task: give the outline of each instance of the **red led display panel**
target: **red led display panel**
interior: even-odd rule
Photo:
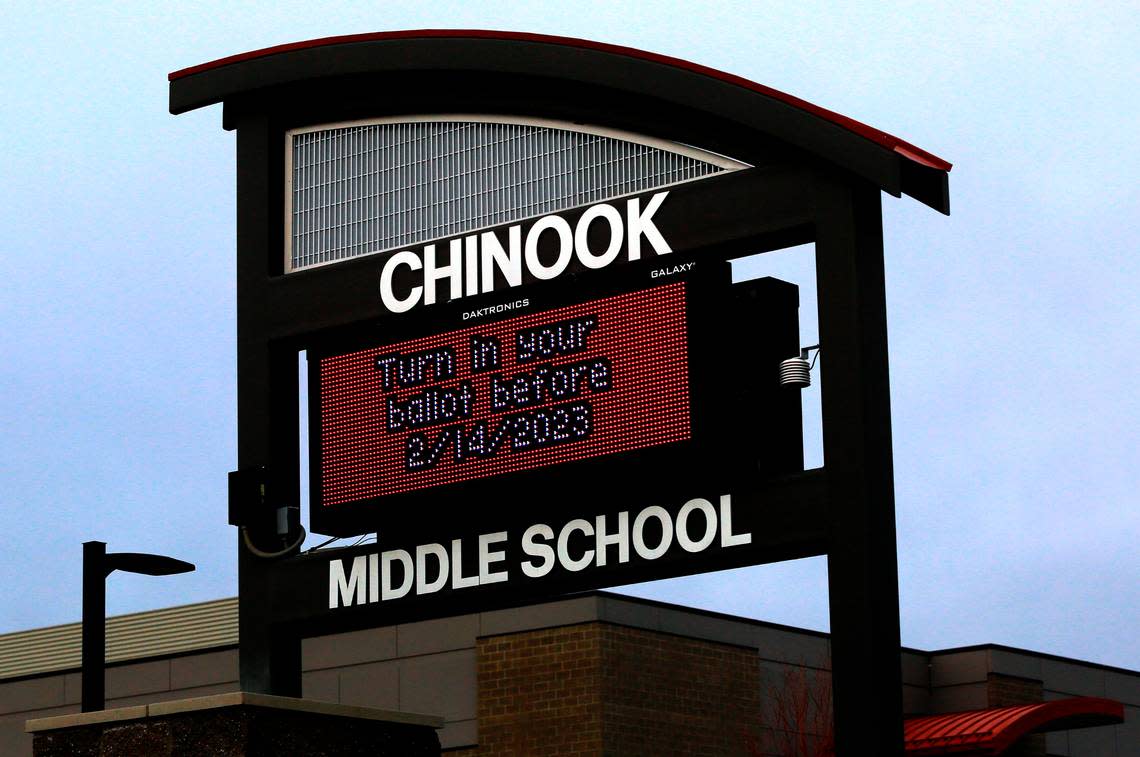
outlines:
[[[318,437],[321,504],[330,506],[687,440],[691,437],[685,282],[678,282],[318,360]]]

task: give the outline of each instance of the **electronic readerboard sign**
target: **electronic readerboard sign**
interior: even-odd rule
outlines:
[[[701,475],[738,476],[759,470],[787,472],[802,467],[798,395],[775,382],[779,359],[796,350],[798,330],[795,287],[771,280],[734,286],[729,283],[727,263],[685,261],[635,267],[603,285],[579,280],[527,291],[526,297],[482,307],[453,308],[405,328],[406,338],[374,340],[359,335],[310,351],[311,506],[313,530],[334,534],[405,531],[441,515],[462,518],[471,500],[483,497],[500,509],[537,501],[548,510],[583,496],[583,482],[612,477],[624,494],[645,497],[660,489],[661,470],[672,487]],[[742,344],[731,337],[750,315],[760,336]]]
[[[684,283],[677,283],[404,342],[319,360],[320,502],[329,506],[392,494],[684,440],[690,437]]]

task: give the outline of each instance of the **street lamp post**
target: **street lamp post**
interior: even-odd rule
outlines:
[[[107,576],[115,570],[148,575],[168,575],[189,572],[196,568],[193,564],[165,556],[143,553],[106,553],[106,543],[99,541],[91,541],[83,543],[82,631],[82,687],[81,710],[85,712],[103,710],[105,698],[105,581]]]

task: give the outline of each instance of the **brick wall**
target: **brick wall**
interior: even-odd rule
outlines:
[[[1037,703],[1043,701],[1043,681],[998,673],[988,672],[986,684],[988,707],[1001,707]],[[1046,740],[1044,734],[1033,734],[1023,738],[1005,753],[1011,757],[1043,757],[1046,753]]]
[[[602,625],[603,675],[603,729],[606,755],[746,755],[746,733],[758,721],[760,710],[759,662],[756,650],[618,626]]]
[[[602,625],[594,623],[483,638],[477,641],[478,732],[479,746],[462,754],[494,756],[538,754],[565,757],[582,757],[602,754]]]
[[[1044,701],[1043,692],[1043,681],[990,672],[987,675],[987,693],[988,707],[1001,707],[1037,703]]]
[[[481,757],[542,754],[569,757],[639,755],[745,755],[748,729],[757,722],[760,705],[758,661],[755,650],[603,623],[585,624],[481,638],[477,646],[478,712],[478,747],[452,753]]]

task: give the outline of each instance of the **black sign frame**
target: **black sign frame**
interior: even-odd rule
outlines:
[[[948,214],[948,163],[895,137],[747,80],[666,56],[581,40],[506,32],[439,30],[357,35],[279,46],[172,73],[169,107],[174,114],[223,101],[223,124],[237,131],[238,463],[241,470],[269,469],[277,493],[242,512],[242,535],[238,538],[241,687],[249,691],[300,696],[300,637],[371,623],[406,621],[400,614],[362,614],[337,623],[282,614],[288,606],[284,577],[322,570],[322,561],[298,557],[269,562],[244,546],[275,541],[277,505],[296,500],[297,440],[297,352],[317,342],[321,332],[384,316],[376,298],[376,260],[368,257],[284,277],[281,261],[284,134],[292,128],[406,113],[511,114],[598,124],[710,149],[755,167],[673,188],[659,227],[675,250],[709,258],[728,258],[814,241],[819,329],[825,365],[821,378],[825,468],[758,484],[748,495],[766,514],[767,528],[751,553],[751,564],[826,553],[828,564],[836,743],[839,754],[902,754],[898,597],[883,254],[881,193],[906,194]]]

